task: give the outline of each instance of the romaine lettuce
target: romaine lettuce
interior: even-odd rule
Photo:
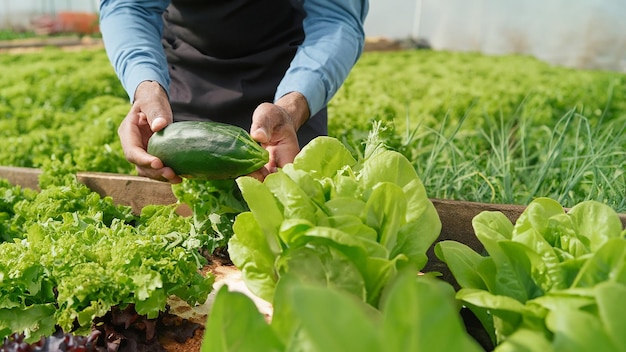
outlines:
[[[473,219],[474,232],[488,253],[484,256],[455,241],[442,241],[435,245],[435,254],[447,264],[461,288],[456,297],[472,309],[492,338],[497,350],[541,349],[556,350],[623,350],[626,342],[623,332],[623,312],[621,300],[626,289],[626,232],[617,213],[607,205],[596,201],[584,201],[565,211],[561,205],[549,198],[539,198],[530,203],[514,225],[501,212],[482,212]]]
[[[250,211],[241,214],[235,219],[234,235],[229,242],[229,254],[234,264],[242,271],[244,279],[252,292],[272,302],[275,286],[283,275],[296,274],[305,281],[331,287],[342,288],[373,305],[377,305],[383,287],[399,268],[410,265],[416,272],[426,264],[426,251],[436,239],[441,229],[439,217],[411,163],[400,153],[386,149],[378,139],[374,128],[368,140],[370,147],[363,158],[356,160],[341,142],[331,137],[318,137],[305,146],[292,163],[270,175],[262,182],[247,176],[236,179]]]

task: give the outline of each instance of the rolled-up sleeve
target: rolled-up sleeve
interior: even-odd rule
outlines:
[[[335,94],[346,78],[363,51],[365,39],[363,24],[368,11],[368,0],[301,0],[306,16],[303,23],[305,39],[297,51],[285,75],[278,86],[275,96],[276,100],[286,94],[294,91],[302,93],[307,100],[311,116],[321,110]]]
[[[100,27],[106,52],[113,67],[129,97],[132,103],[136,88],[142,81],[149,80],[156,81],[168,91],[170,81],[167,63],[161,42],[163,27],[161,15],[169,4],[169,0],[101,0],[99,8],[100,14]]]

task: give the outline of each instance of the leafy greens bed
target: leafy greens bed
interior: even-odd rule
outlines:
[[[625,235],[613,211],[626,211],[626,80],[622,74],[553,68],[529,58],[434,52],[366,53],[331,104],[331,137],[320,138],[305,149],[294,162],[262,182],[247,178],[225,183],[185,182],[172,189],[181,202],[191,205],[195,214],[187,219],[177,215],[173,206],[149,206],[138,217],[77,183],[72,173],[81,170],[132,173],[132,166],[125,161],[115,132],[129,104],[102,51],[71,53],[49,50],[33,55],[1,55],[0,90],[0,164],[44,168],[38,193],[0,182],[0,337],[23,330],[31,341],[54,332],[56,324],[66,330],[85,334],[93,320],[111,310],[132,306],[150,318],[164,310],[171,294],[191,303],[202,302],[211,290],[212,276],[198,273],[205,260],[201,254],[226,246],[253,292],[275,304],[275,320],[268,325],[243,296],[221,289],[207,331],[204,349],[242,343],[241,330],[249,331],[261,345],[281,350],[310,345],[322,350],[355,342],[354,336],[363,336],[363,350],[374,351],[385,342],[392,351],[408,346],[433,350],[433,338],[450,343],[449,349],[470,350],[477,348],[462,331],[457,313],[462,303],[479,317],[497,349],[577,349],[598,346],[608,350],[625,346],[620,298],[624,295]],[[488,253],[477,253],[459,243],[440,242],[436,253],[448,264],[462,288],[453,301],[451,287],[429,276],[416,278],[410,274],[424,267],[426,249],[434,242],[441,225],[427,196],[531,205],[515,225],[496,213],[483,213],[474,220],[475,231]],[[420,304],[422,300],[441,308],[442,325],[432,325],[451,332],[443,337],[428,329],[433,312]],[[345,328],[350,317],[360,318],[336,341],[319,327],[337,323],[336,329]],[[395,128],[378,130],[379,142],[367,138],[375,119]],[[253,328],[237,325],[231,306],[249,318]],[[393,331],[398,324],[411,333]],[[566,214],[560,205],[573,208]]]
[[[103,316],[114,307],[122,308],[133,305],[137,313],[153,318],[166,309],[167,298],[174,295],[192,304],[204,302],[212,288],[214,278],[211,274],[203,275],[198,271],[206,261],[198,249],[208,246],[207,234],[196,231],[191,217],[181,217],[175,213],[175,206],[146,206],[140,216],[133,216],[129,207],[114,205],[110,198],[102,198],[68,174],[54,183],[46,183],[46,171],[39,183],[42,191],[36,192],[11,185],[0,179],[0,229],[6,242],[0,244],[0,338],[16,332],[25,333],[28,341],[51,335],[57,326],[68,332],[87,335],[95,318]]]
[[[274,304],[275,313],[271,323],[266,323],[250,299],[221,288],[207,322],[202,350],[211,351],[242,347],[251,336],[258,345],[281,350],[309,346],[318,351],[354,343],[352,336],[365,336],[363,351],[403,351],[410,345],[416,348],[481,350],[464,329],[458,313],[462,303],[477,315],[499,351],[521,347],[576,350],[592,344],[612,349],[624,344],[620,331],[622,312],[613,308],[625,288],[626,233],[617,214],[607,205],[592,201],[580,203],[566,213],[558,202],[544,197],[532,202],[514,226],[502,213],[483,212],[474,219],[474,228],[488,253],[477,253],[461,243],[446,241],[436,244],[437,255],[446,262],[462,287],[454,299],[454,288],[431,274],[415,277],[426,262],[426,250],[433,244],[442,226],[415,170],[401,153],[388,149],[381,138],[383,129],[377,123],[365,145],[363,157],[356,158],[334,137],[319,137],[302,150],[294,162],[260,182],[246,176],[229,183],[184,183],[174,188],[177,195],[194,206],[194,217],[175,215],[175,206],[147,206],[139,216],[133,216],[127,207],[113,205],[111,199],[98,197],[54,161],[45,168],[40,181],[41,193],[0,182],[0,228],[7,237],[0,247],[0,331],[5,337],[15,332],[26,332],[28,342],[53,333],[56,327],[86,336],[93,321],[114,309],[122,310],[131,305],[141,314],[151,318],[164,311],[170,294],[194,304],[204,301],[211,290],[214,277],[197,272],[205,262],[199,250],[213,250],[228,242],[228,250],[252,292]],[[327,324],[335,324],[345,335],[328,334]],[[359,324],[346,324],[357,316]]]
[[[389,146],[405,155],[417,170],[430,197],[484,202],[527,205],[536,196],[550,197],[569,207],[584,200],[594,199],[608,204],[619,212],[626,212],[626,149],[626,76],[622,73],[571,69],[551,66],[533,58],[515,55],[499,56],[418,50],[380,53],[366,52],[329,105],[330,133],[346,144],[354,154],[362,153],[362,142],[367,136],[374,119],[395,127],[385,133]],[[51,156],[70,158],[79,171],[133,173],[134,169],[124,158],[116,133],[117,127],[128,111],[128,99],[102,50],[71,52],[50,49],[34,54],[0,54],[0,82],[0,137],[4,142],[0,152],[0,165],[39,167]]]
[[[517,204],[526,205],[536,197],[551,197],[569,208],[584,200],[597,200],[608,204],[619,212],[626,212],[626,86],[626,74],[618,72],[579,70],[553,66],[531,57],[515,55],[489,56],[473,53],[417,51],[365,53],[329,106],[331,133],[356,149],[371,120],[381,120],[396,127],[388,133],[389,145],[406,155],[418,172],[430,197],[502,204]]]

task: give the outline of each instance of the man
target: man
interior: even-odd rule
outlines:
[[[301,147],[316,136],[327,134],[326,105],[341,85],[361,54],[364,43],[363,22],[368,10],[368,0],[100,0],[100,26],[108,56],[132,102],[131,108],[118,130],[126,158],[136,165],[138,174],[175,183],[180,182],[180,177],[158,159],[146,152],[147,141],[151,135],[174,121],[205,119],[233,124],[248,130],[253,138],[269,151],[270,162],[254,174],[260,179],[293,160]]]

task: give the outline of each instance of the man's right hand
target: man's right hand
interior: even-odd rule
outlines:
[[[169,167],[165,167],[160,159],[147,153],[147,147],[148,141],[151,136],[173,122],[173,116],[166,92],[159,83],[152,81],[145,81],[140,83],[136,90],[133,104],[129,112],[118,128],[118,134],[126,159],[136,165],[138,175],[173,183],[179,183],[183,180]]]

